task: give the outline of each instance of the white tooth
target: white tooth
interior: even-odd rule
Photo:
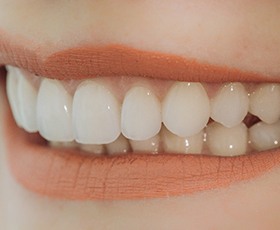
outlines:
[[[47,143],[49,144],[49,146],[57,148],[64,148],[73,149],[78,148],[79,145],[74,141],[70,142],[55,142],[51,141]]]
[[[213,122],[206,128],[207,136],[207,141],[208,147],[212,153],[212,154],[216,155],[225,156],[233,156],[245,154],[247,149],[248,138],[247,131],[247,127],[242,123],[232,128],[228,128],[223,126],[219,123]]]
[[[233,127],[241,123],[243,119],[244,119],[248,112],[249,105],[249,101],[248,94],[244,87],[241,83],[231,83],[223,86],[220,90],[216,96],[210,101],[211,107],[211,118],[229,128]]]
[[[280,117],[280,85],[278,84],[262,84],[257,88],[255,92],[250,95],[250,113],[251,113],[257,116],[263,121],[269,124],[275,123]]]
[[[18,89],[18,85],[20,76],[19,69],[15,67],[10,66],[6,66],[7,70],[8,70],[7,77],[7,94],[10,105],[14,118],[16,122],[19,127],[22,127],[22,120],[20,114],[19,108]]]
[[[200,132],[204,128],[207,123],[209,119],[210,113],[210,109],[209,100],[206,92],[201,84],[199,83],[176,82],[171,88],[165,98],[163,102],[163,122],[168,130],[180,137],[185,137],[194,135]]]
[[[120,106],[117,100],[111,92],[104,86],[94,81],[85,81],[79,85],[76,91],[73,102],[73,117],[74,131],[75,137],[77,142],[85,144],[107,144],[115,141],[120,134]]]
[[[81,147],[79,148],[87,152],[97,154],[104,154],[105,152],[105,147],[104,145],[88,144],[80,144],[79,146]]]
[[[133,150],[133,152],[139,153],[143,152],[150,153],[157,153],[161,151],[160,140],[160,136],[158,135],[155,136],[147,140],[141,141],[130,140],[130,143]]]
[[[106,149],[108,153],[108,154],[112,155],[115,154],[124,153],[128,153],[131,149],[129,141],[122,135],[120,135],[117,140],[113,142],[106,145]]]
[[[261,151],[272,149],[280,146],[280,121],[276,122],[278,123],[271,124],[267,124],[263,122],[260,122],[256,124],[249,129],[249,138],[251,146],[256,150]]]
[[[50,141],[55,141],[68,142],[73,141],[72,120],[72,98],[59,81],[55,80],[48,79],[44,79],[41,84],[38,94],[37,105],[37,121],[39,131],[42,136],[46,139]]]
[[[19,108],[22,120],[22,125],[25,130],[29,132],[37,132],[38,130],[36,117],[36,113],[37,109],[36,110],[37,99],[37,95],[38,93],[34,86],[27,80],[25,76],[21,73],[22,76],[20,77],[18,85],[18,90]]]
[[[123,135],[128,138],[132,140],[146,140],[156,135],[160,131],[161,125],[161,105],[157,97],[149,89],[142,87],[134,87],[129,90],[125,96],[122,107],[121,122],[121,127]]]
[[[161,135],[164,152],[169,153],[200,153],[202,152],[203,144],[203,140],[204,132],[202,131],[197,134],[193,136],[182,138],[184,137],[179,137],[175,135],[169,131],[164,127],[161,132]]]

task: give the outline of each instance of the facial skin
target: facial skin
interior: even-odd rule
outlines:
[[[95,45],[117,43],[131,46],[139,49],[171,53],[193,58],[213,64],[225,65],[264,74],[273,77],[280,77],[280,17],[279,13],[280,5],[279,1],[206,1],[184,1],[180,0],[164,1],[153,0],[149,1],[100,1],[86,0],[82,1],[12,0],[0,0],[0,31],[8,33],[20,40],[31,41],[27,45],[35,49],[38,45],[46,47],[38,51],[45,57],[56,51],[85,44]],[[32,193],[19,185],[10,174],[7,161],[3,134],[1,129],[0,136],[0,215],[1,229],[19,229],[23,230],[44,229],[60,230],[67,229],[203,229],[280,229],[280,212],[279,185],[280,169],[276,169],[259,178],[252,181],[239,183],[225,189],[216,190],[180,197],[128,201],[79,201],[57,200]],[[4,122],[2,115],[7,109],[4,94],[3,84],[1,84],[0,97],[0,128]]]

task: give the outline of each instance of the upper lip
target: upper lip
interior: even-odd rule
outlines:
[[[250,82],[279,82],[280,78],[268,76],[263,74],[245,71],[225,66],[213,65],[193,59],[184,58],[180,56],[157,52],[140,50],[126,46],[117,44],[113,44],[101,46],[90,45],[71,48],[53,53],[45,57],[39,55],[44,47],[30,48],[24,44],[18,43],[9,37],[1,33],[0,42],[0,65],[8,64],[20,67],[40,76],[62,80],[93,78],[97,76],[130,76],[157,78],[162,79],[183,81],[202,82],[227,82],[231,81]]]

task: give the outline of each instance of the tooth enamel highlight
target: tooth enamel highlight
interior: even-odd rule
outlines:
[[[115,141],[120,134],[120,106],[117,100],[111,92],[104,86],[94,81],[83,81],[78,87],[74,96],[73,103],[73,122],[75,138],[77,142],[85,144],[107,144]]]
[[[18,85],[20,74],[18,69],[14,67],[8,66],[6,66],[7,70],[8,70],[7,77],[7,94],[10,105],[14,118],[16,122],[19,127],[22,127],[22,120],[20,114],[19,108],[20,106],[18,98]]]
[[[130,143],[129,143],[128,139],[127,139],[122,135],[120,135],[117,140],[116,140],[113,142],[106,145],[106,149],[109,155],[125,153],[127,153],[131,151]]]
[[[275,123],[280,117],[280,85],[278,84],[263,84],[257,88],[250,96],[250,113],[251,113],[257,116],[263,121],[269,124]]]
[[[256,150],[261,151],[267,150],[279,147],[280,145],[280,121],[276,122],[278,123],[271,124],[267,124],[263,122],[260,122],[256,124],[249,129],[249,138],[251,146]]]
[[[39,131],[42,136],[46,139],[50,141],[64,141],[66,142],[73,141],[72,120],[72,98],[67,92],[59,81],[55,80],[48,79],[44,79],[41,84],[38,94],[37,105],[37,122]]]
[[[132,87],[126,94],[123,103],[122,107],[121,120],[121,127],[123,135],[128,138],[132,140],[146,140],[156,135],[160,131],[161,125],[161,105],[158,99],[149,89],[142,87]]]
[[[229,128],[233,127],[237,125],[242,122],[248,112],[249,105],[249,101],[248,94],[244,87],[241,83],[231,83],[221,87],[220,91],[218,93],[210,102],[211,106],[211,118]]]
[[[184,137],[179,137],[175,135],[169,131],[164,127],[161,132],[161,139],[164,151],[164,152],[177,153],[196,153],[198,154],[202,152],[203,144],[203,138],[204,134],[202,131],[197,134],[193,136],[182,138]]]
[[[214,155],[227,156],[231,156],[242,155],[246,153],[248,141],[247,132],[247,127],[242,123],[232,128],[229,128],[225,127],[218,123],[214,122],[213,122],[206,128],[207,136],[207,144],[209,149]]]
[[[191,136],[197,134],[204,128],[208,121],[210,115],[210,111],[209,100],[206,92],[201,84],[197,83],[177,82],[171,88],[167,94],[163,102],[162,110],[163,118],[163,122],[168,130],[177,135],[181,137]]]
[[[130,143],[132,148],[134,152],[141,153],[139,152],[148,153],[157,153],[161,151],[160,140],[160,136],[158,135],[155,136],[147,140],[142,141],[138,141],[130,140]]]
[[[22,75],[19,79],[18,86],[18,91],[19,109],[21,116],[22,122],[22,126],[26,131],[31,132],[37,132],[38,130],[37,125],[37,121],[36,116],[37,112],[36,104],[37,106],[37,91],[33,85]]]

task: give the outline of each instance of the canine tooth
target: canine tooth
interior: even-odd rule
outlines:
[[[153,93],[152,91],[144,87],[132,87],[126,94],[123,103],[122,107],[121,120],[121,127],[123,135],[129,139],[141,141],[142,140],[146,140],[156,135],[160,131],[161,125],[161,105],[157,97]]]
[[[112,155],[113,154],[124,153],[128,153],[131,149],[129,141],[122,135],[120,135],[117,140],[113,142],[106,145],[106,149],[108,153],[108,154]]]
[[[168,130],[177,135],[181,137],[191,136],[196,134],[200,132],[205,126],[209,120],[210,110],[209,100],[206,92],[201,84],[199,83],[176,82],[171,88],[167,94],[163,102],[163,122]]]
[[[164,152],[179,153],[200,153],[202,152],[203,144],[203,137],[204,135],[203,131],[202,131],[197,134],[193,136],[187,137],[179,137],[169,131],[164,127],[161,132],[162,143],[164,151]]]
[[[41,84],[38,94],[37,107],[37,116],[38,128],[41,135],[46,139],[50,141],[55,141],[68,142],[73,141],[72,120],[72,98],[67,92],[59,81],[55,80],[48,79],[44,79]]]
[[[271,124],[267,124],[263,122],[260,122],[252,126],[249,130],[249,138],[251,146],[256,150],[261,151],[272,149],[280,146],[280,121],[276,122],[278,123]]]
[[[133,152],[138,152],[136,153],[143,152],[148,152],[157,153],[161,150],[160,141],[160,136],[158,135],[155,136],[147,140],[141,141],[130,140],[130,143],[133,150]]]
[[[223,86],[220,90],[216,96],[210,101],[211,109],[211,118],[229,128],[230,128],[242,122],[248,112],[249,105],[249,101],[248,94],[244,87],[241,83],[231,83]]]
[[[22,122],[22,126],[26,131],[31,132],[37,132],[38,130],[36,117],[36,113],[37,109],[36,110],[37,99],[37,95],[38,93],[34,86],[29,82],[23,74],[20,75],[23,75],[19,78],[18,87],[18,91],[19,109],[21,116]]]
[[[14,118],[16,122],[19,127],[22,127],[22,121],[19,109],[18,89],[18,85],[20,76],[19,70],[15,67],[10,66],[6,66],[7,70],[8,70],[7,77],[7,94],[9,102]]]
[[[120,134],[120,107],[119,103],[113,94],[104,86],[92,80],[90,80],[81,83],[78,87],[74,96],[73,105],[73,114],[74,134],[77,142],[84,144],[107,144],[115,141]]]
[[[104,145],[90,144],[81,144],[79,145],[80,149],[81,149],[87,152],[97,154],[104,154],[105,152],[105,147]]]
[[[257,89],[257,90],[250,95],[250,113],[251,113],[257,116],[263,121],[269,124],[275,123],[280,117],[280,85],[278,84],[261,84]]]
[[[247,149],[248,137],[247,132],[247,128],[244,123],[242,123],[232,128],[228,128],[223,126],[219,123],[213,122],[206,128],[207,136],[207,141],[208,147],[212,153],[212,154],[216,155],[225,156],[233,156],[245,154]]]

